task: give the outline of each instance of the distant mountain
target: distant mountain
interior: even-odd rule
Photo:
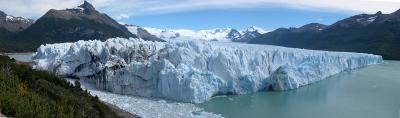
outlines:
[[[33,21],[34,20],[21,17],[17,17],[9,15],[1,11],[0,12],[0,41],[12,36],[16,34],[16,33],[21,31],[25,29],[34,23],[33,22]]]
[[[252,26],[254,27],[250,27],[244,31],[242,31],[242,32],[238,34],[237,33],[235,34],[239,36],[238,37],[236,36],[238,38],[232,38],[232,41],[237,42],[247,42],[257,37],[261,36],[262,33],[263,35],[266,31],[263,29],[259,28]]]
[[[142,39],[146,39],[152,41],[156,41],[163,42],[164,40],[152,34],[151,34],[145,29],[141,27],[136,25],[124,24],[125,27],[127,27],[129,31],[138,37]]]
[[[8,52],[33,51],[42,44],[56,43],[69,42],[75,42],[79,40],[105,40],[109,38],[120,37],[127,38],[131,37],[135,38],[139,37],[130,32],[126,27],[120,24],[113,19],[107,15],[99,12],[95,9],[93,5],[85,1],[83,4],[75,8],[68,9],[62,10],[58,10],[50,9],[46,14],[41,17],[33,24],[23,30],[26,27],[22,27],[22,30],[18,33],[1,40],[0,38],[0,42],[7,42],[0,45],[0,51],[4,52]],[[163,41],[163,40],[146,35],[141,35],[143,40],[159,41]],[[2,31],[0,28],[0,34]]]
[[[235,29],[229,28],[219,28],[207,30],[201,30],[195,31],[197,30],[181,29],[167,29],[147,28],[143,28],[148,31],[150,34],[154,35],[159,38],[166,40],[197,40],[218,41],[230,41],[241,42],[245,42],[262,34],[266,32],[266,31],[261,28],[253,27],[248,28],[244,31],[239,31]]]
[[[31,25],[32,25],[34,20],[21,17],[17,17],[9,15],[8,15],[2,11],[0,11],[0,28],[11,32],[17,32],[21,31],[25,29]]]
[[[164,29],[148,28],[144,28],[152,34],[162,39],[169,40],[180,39],[199,40],[209,40],[207,41],[216,40],[228,40],[226,37],[228,33],[229,33],[231,29],[229,28],[222,29],[222,28],[207,30],[200,30],[198,31],[186,29]]]
[[[316,23],[312,23],[303,26],[299,28],[280,28],[271,32],[261,35],[260,36],[249,41],[249,43],[262,44],[278,45],[282,46],[291,47],[305,47],[309,45],[309,43],[306,43],[302,40],[298,40],[301,39],[309,39],[313,37],[315,35],[323,31],[328,26],[321,24]]]
[[[238,41],[238,42],[242,40],[242,36],[241,32],[235,29],[231,29],[230,31],[226,36],[226,38],[231,40],[232,41]]]
[[[38,19],[34,24],[23,31],[13,38],[20,42],[32,42],[20,48],[30,50],[36,49],[39,45],[48,43],[52,43],[73,42],[80,40],[95,40],[93,39],[103,40],[114,37],[122,37],[126,38],[131,37],[137,37],[132,34],[123,26],[111,18],[107,15],[99,12],[89,3],[85,1],[83,4],[75,8],[62,10],[56,10],[52,9],[48,11],[45,15]]]
[[[266,44],[300,48],[314,49],[321,50],[342,51],[357,52],[377,54],[381,55],[386,59],[400,59],[400,10],[390,14],[383,14],[379,12],[375,14],[362,14],[350,17],[339,21],[329,26],[315,23],[308,24],[299,28],[281,28],[271,32],[262,35],[248,42],[250,43],[257,44]]]

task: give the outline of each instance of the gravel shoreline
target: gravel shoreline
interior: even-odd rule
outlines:
[[[125,118],[140,118],[140,116],[138,116],[134,114],[133,114],[121,109],[118,107],[109,103],[103,102],[105,104],[114,112],[119,116]]]

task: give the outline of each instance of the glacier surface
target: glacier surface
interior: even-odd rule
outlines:
[[[114,38],[103,42],[94,40],[92,41],[79,41],[75,43],[67,43],[44,45],[40,46],[33,58],[34,62],[34,68],[49,71],[62,76],[88,79],[93,81],[98,89],[106,90],[114,93],[134,95],[148,97],[154,97],[184,102],[200,103],[208,100],[217,95],[238,94],[244,94],[268,90],[287,90],[294,89],[321,80],[338,73],[382,62],[382,57],[377,55],[356,53],[320,51],[280,47],[276,46],[245,44],[238,43],[195,41],[181,40],[165,42],[156,42],[144,41],[140,39],[130,39]]]

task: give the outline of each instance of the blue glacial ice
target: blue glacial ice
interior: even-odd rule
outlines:
[[[214,96],[232,94],[245,94],[268,90],[276,90],[280,91],[293,89],[319,81],[338,73],[367,66],[373,64],[377,64],[383,61],[381,56],[369,54],[342,52],[319,51],[302,49],[288,48],[275,46],[220,42],[189,41],[185,40],[181,41],[157,42],[144,41],[140,39],[132,39],[114,38],[103,42],[95,40],[91,41],[80,41],[73,43],[50,44],[40,46],[37,51],[34,57],[34,68],[55,73],[61,76],[74,77],[93,81],[98,89],[104,90],[115,93],[133,95],[147,97],[155,97],[183,102],[200,103],[209,100]]]

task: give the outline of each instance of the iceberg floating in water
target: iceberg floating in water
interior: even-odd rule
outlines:
[[[220,42],[184,41],[156,42],[145,41],[138,39],[131,39],[113,38],[104,42],[98,41],[79,41],[75,43],[67,43],[44,45],[40,46],[33,58],[35,63],[34,68],[49,71],[64,76],[82,78],[95,81],[97,88],[109,91],[114,93],[135,95],[147,97],[154,97],[186,102],[200,103],[209,100],[213,96],[231,94],[244,94],[271,89],[276,90],[285,90],[294,89],[326,78],[340,72],[379,63],[383,61],[381,56],[369,54],[338,52],[318,51],[302,49],[288,48],[275,46]]]

